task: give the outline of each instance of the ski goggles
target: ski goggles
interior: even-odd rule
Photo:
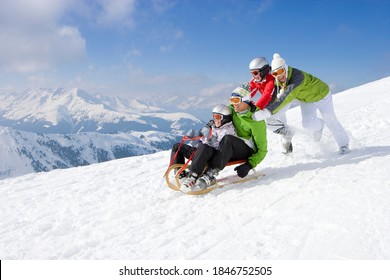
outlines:
[[[253,76],[255,77],[259,75],[260,75],[260,71],[258,70],[252,70],[254,71],[250,71]]]
[[[213,120],[221,121],[223,119],[223,115],[222,114],[214,113],[213,114]]]
[[[236,105],[242,102],[242,97],[238,96],[231,96],[230,99],[230,103],[234,105]]]
[[[272,76],[276,77],[279,76],[283,75],[285,72],[285,68],[283,67],[281,67],[273,71],[272,72]]]

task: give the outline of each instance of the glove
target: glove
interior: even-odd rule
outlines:
[[[234,169],[237,173],[237,175],[241,178],[242,178],[246,177],[249,172],[253,167],[252,166],[249,162],[247,162],[245,163],[234,168]]]
[[[195,136],[195,132],[194,129],[190,129],[185,135],[186,136],[189,138],[193,138]]]
[[[281,99],[281,97],[283,97],[285,93],[285,90],[282,88],[277,95],[277,99]]]
[[[214,120],[213,119],[209,121],[206,125],[206,127],[211,128],[212,128],[212,127],[214,124]]]
[[[264,120],[269,117],[271,116],[271,114],[269,110],[265,109],[261,110],[259,110],[252,115],[252,119],[256,121],[260,121]]]
[[[201,129],[199,133],[200,136],[204,136],[204,137],[208,138],[210,134],[210,127],[208,127],[207,125]]]
[[[257,108],[255,104],[252,102],[249,103],[250,109],[251,112],[255,112]]]
[[[199,132],[199,135],[202,136],[206,137],[207,139],[210,135],[210,130],[214,124],[214,120],[210,120]]]

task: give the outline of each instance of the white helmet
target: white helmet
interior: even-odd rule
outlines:
[[[265,57],[257,57],[252,60],[249,65],[249,69],[251,72],[255,70],[257,70],[260,72],[260,76],[263,80],[270,71],[270,67],[268,62]]]
[[[219,114],[223,116],[223,118],[221,122],[221,125],[223,125],[228,122],[232,121],[232,108],[228,106],[223,104],[220,104],[213,108],[212,113]]]

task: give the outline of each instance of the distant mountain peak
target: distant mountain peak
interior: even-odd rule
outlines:
[[[20,94],[3,96],[0,100],[0,125],[13,127],[13,128],[32,132],[69,133],[93,131],[103,133],[115,133],[123,131],[141,131],[156,130],[181,134],[201,121],[187,113],[169,113],[160,108],[146,104],[134,98],[129,99],[116,97],[109,97],[99,94],[93,95],[79,88],[74,88],[67,90],[62,88],[52,89],[40,89],[29,89]]]

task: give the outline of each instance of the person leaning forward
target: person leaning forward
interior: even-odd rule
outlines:
[[[277,53],[275,53],[272,62],[272,74],[275,78],[275,85],[277,93],[277,97],[278,101],[273,103],[271,108],[266,108],[274,114],[278,112],[282,108],[287,106],[296,98],[300,105],[302,116],[302,126],[312,132],[313,138],[316,142],[320,141],[325,123],[339,146],[339,153],[344,154],[349,152],[349,138],[345,130],[335,115],[332,98],[332,94],[328,85],[318,78],[301,70],[288,66],[283,58]],[[322,119],[317,116],[317,110],[321,113]]]

